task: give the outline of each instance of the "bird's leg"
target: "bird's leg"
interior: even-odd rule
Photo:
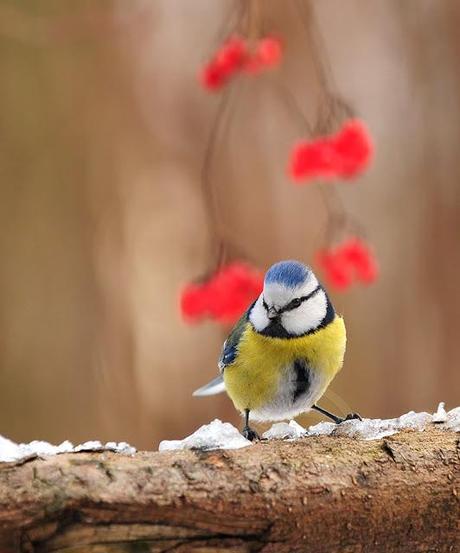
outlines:
[[[255,431],[249,427],[249,415],[250,411],[249,409],[245,409],[245,425],[242,431],[242,435],[247,439],[250,441],[260,440],[260,438],[256,431]]]
[[[314,409],[333,420],[336,424],[339,424],[345,421],[357,419],[358,420],[362,420],[362,418],[359,414],[355,413],[351,413],[347,414],[345,418],[341,418],[316,405],[312,405],[312,409]]]

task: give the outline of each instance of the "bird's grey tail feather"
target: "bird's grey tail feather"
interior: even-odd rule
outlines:
[[[221,393],[225,391],[225,385],[222,374],[220,375],[205,385],[193,392],[193,396],[204,396],[215,395]]]

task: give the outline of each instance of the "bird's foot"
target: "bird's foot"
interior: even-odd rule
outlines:
[[[339,418],[339,421],[338,419],[337,424],[339,424],[346,421],[353,420],[358,420],[362,421],[362,417],[357,413],[348,413],[345,418]]]
[[[260,438],[257,432],[252,429],[248,426],[245,426],[242,431],[242,435],[248,440],[252,442],[253,441],[260,441]]]

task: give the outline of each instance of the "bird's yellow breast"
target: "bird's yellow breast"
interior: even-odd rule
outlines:
[[[246,409],[254,410],[260,408],[274,397],[277,391],[285,369],[291,365],[295,360],[302,359],[306,360],[311,369],[322,376],[323,386],[318,395],[322,395],[332,379],[342,367],[346,343],[346,334],[344,322],[341,317],[337,316],[330,324],[314,333],[296,338],[287,339],[264,336],[256,332],[249,323],[244,331],[238,346],[238,354],[234,362],[224,369],[224,379],[227,392],[237,408],[242,411]]]

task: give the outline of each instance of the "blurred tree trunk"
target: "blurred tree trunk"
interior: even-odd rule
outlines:
[[[176,300],[182,284],[203,274],[210,267],[209,239],[200,180],[200,167],[219,98],[201,91],[195,74],[219,41],[218,31],[238,2],[208,0],[105,2],[47,0],[24,3],[0,0],[0,60],[2,71],[0,98],[0,406],[0,432],[20,441],[39,437],[50,440],[124,439],[146,447],[164,437],[185,434],[214,415],[235,421],[238,416],[224,396],[197,401],[190,392],[215,374],[219,349],[227,330],[210,324],[191,328],[180,322]],[[457,359],[460,253],[458,246],[460,90],[458,66],[460,11],[456,0],[416,2],[301,1],[317,15],[337,88],[366,120],[376,140],[377,154],[373,170],[354,185],[339,188],[347,209],[362,221],[381,261],[382,276],[375,288],[358,288],[333,300],[347,320],[349,342],[345,367],[333,385],[339,410],[357,410],[370,416],[389,416],[408,409],[433,409],[439,400],[455,403],[460,383]],[[285,167],[290,148],[304,134],[279,85],[291,88],[306,113],[314,116],[318,100],[318,82],[296,0],[259,2],[266,30],[285,38],[286,58],[279,72],[241,79],[233,88],[230,121],[219,139],[213,170],[222,226],[238,252],[263,268],[282,257],[311,261],[320,244],[327,216],[317,186],[295,187],[286,178]]]
[[[202,201],[188,173],[197,168],[196,147],[184,152],[188,132],[175,142],[179,122],[167,114],[176,108],[180,119],[182,97],[166,94],[155,76],[161,73],[162,61],[152,29],[163,13],[157,6],[144,2],[132,2],[126,9],[115,1],[100,3],[47,1],[26,6],[0,2],[0,58],[3,80],[0,109],[2,197],[0,204],[0,388],[1,399],[0,431],[20,441],[40,437],[51,441],[122,438],[149,446],[165,432],[173,432],[183,413],[170,410],[170,396],[175,390],[177,402],[190,397],[191,389],[177,387],[199,364],[215,366],[214,356],[196,351],[185,360],[183,354],[197,338],[210,344],[219,331],[211,328],[192,333],[185,325],[180,325],[176,306],[178,289],[187,276],[200,273],[207,262]],[[175,74],[167,76],[163,68],[162,82],[168,87]]]

